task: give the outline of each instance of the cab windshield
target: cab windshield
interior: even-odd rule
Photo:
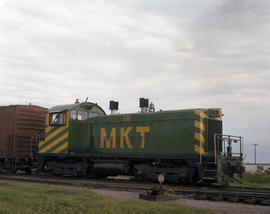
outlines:
[[[51,113],[50,116],[50,125],[56,126],[59,125],[65,125],[65,113],[63,112],[57,112],[55,113]]]

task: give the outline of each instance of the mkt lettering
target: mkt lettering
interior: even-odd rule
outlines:
[[[110,148],[115,149],[117,146],[116,135],[117,131],[116,128],[111,128],[111,129],[110,133],[107,133],[105,128],[101,128],[100,135],[100,148]],[[119,145],[120,149],[129,148],[127,149],[132,149],[133,147],[132,143],[130,140],[129,135],[133,128],[134,127],[121,127],[119,131],[120,133],[120,141]],[[140,136],[140,147],[138,148],[144,149],[145,147],[145,141],[146,133],[149,133],[150,131],[150,127],[148,126],[137,126],[139,127],[135,127],[136,134],[139,134]]]

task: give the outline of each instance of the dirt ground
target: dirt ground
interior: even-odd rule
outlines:
[[[194,207],[205,208],[216,210],[218,210],[224,213],[225,214],[270,214],[270,207],[268,206],[255,205],[247,204],[235,203],[223,202],[219,202],[203,200],[196,200],[192,199],[180,198],[175,201],[175,203],[177,203]],[[128,199],[133,199],[140,200],[139,197],[139,193],[135,192],[121,191],[108,190],[102,189],[91,189],[94,191],[99,193],[117,198]]]

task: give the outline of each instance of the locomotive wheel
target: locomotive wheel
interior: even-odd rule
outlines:
[[[4,171],[5,167],[5,164],[4,163],[0,162],[0,173]]]
[[[15,168],[10,168],[6,170],[8,174],[9,173],[12,174],[17,172],[17,169]]]
[[[26,172],[24,173],[28,174],[32,174],[32,172],[31,168],[27,168],[23,170]]]
[[[191,184],[195,184],[198,180],[198,173],[196,168],[194,167],[189,167],[190,169],[189,168],[188,178],[188,182]]]

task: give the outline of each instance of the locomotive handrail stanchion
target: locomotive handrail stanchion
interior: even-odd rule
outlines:
[[[240,140],[240,157],[242,163],[243,160],[243,138],[241,135]]]
[[[216,147],[217,147],[216,143],[217,143],[216,139],[217,135],[218,134],[214,133],[214,150],[215,154],[214,152],[215,158],[215,165],[217,161],[216,162],[217,156],[217,151]]]
[[[225,146],[226,142],[226,138],[223,138],[222,136],[222,143],[224,148],[223,149],[223,155],[226,155],[226,144]]]

